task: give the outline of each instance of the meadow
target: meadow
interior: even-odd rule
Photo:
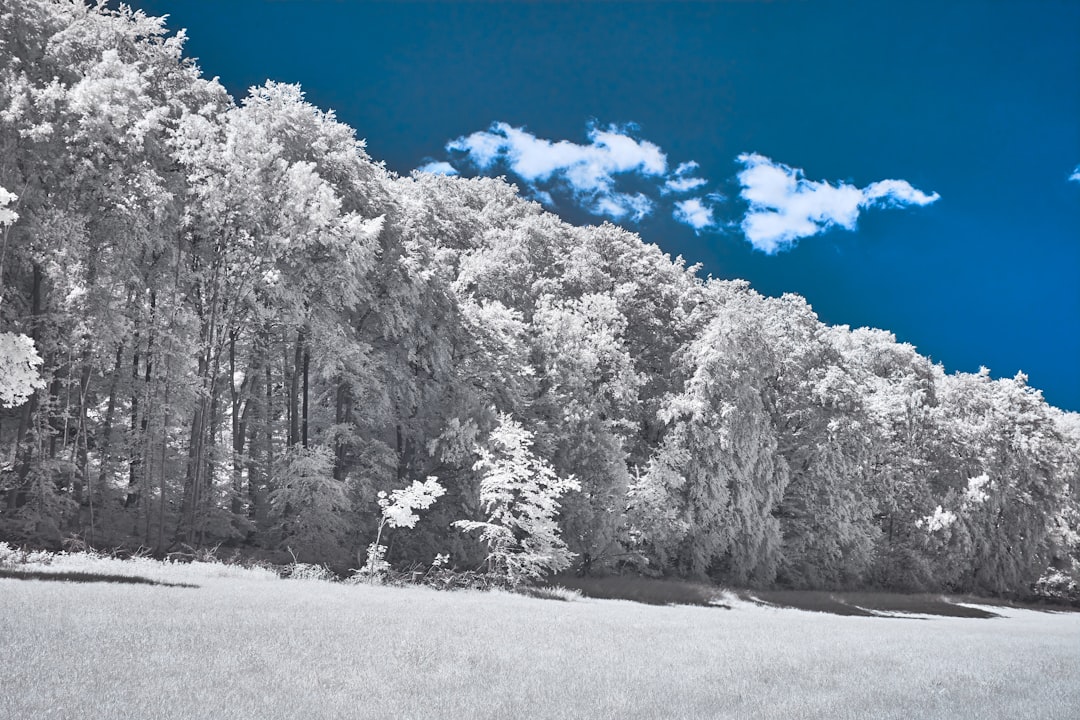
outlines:
[[[203,563],[181,564],[99,559],[88,564],[95,574],[113,580],[84,582],[87,562],[20,566],[16,571],[67,575],[65,582],[0,577],[0,717],[15,720],[38,718],[217,718],[263,720],[294,718],[1039,718],[1080,718],[1080,613],[1004,607],[968,607],[990,617],[948,617],[884,611],[870,615],[824,613],[762,605],[727,592],[713,606],[661,605],[580,597],[566,602],[499,592],[443,592],[421,587],[406,588],[280,579],[270,571]],[[117,582],[128,576],[166,584]]]

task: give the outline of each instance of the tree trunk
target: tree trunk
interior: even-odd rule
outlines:
[[[301,432],[302,446],[306,449],[308,445],[309,394],[309,378],[310,354],[305,335],[304,340],[302,367],[303,376],[302,387],[302,411]]]
[[[168,429],[171,423],[171,407],[170,403],[171,383],[171,354],[167,352],[164,356],[165,367],[162,432],[160,440],[159,491],[158,520],[158,529],[155,553],[159,555],[163,553],[165,548],[164,543],[166,519],[166,464],[168,444]],[[147,544],[149,544],[149,518],[146,527]]]
[[[220,394],[217,390],[217,364],[215,363],[211,385],[211,391],[207,421],[207,434],[206,438],[207,448],[205,455],[205,471],[203,475],[203,488],[200,494],[204,504],[208,507],[213,497],[212,493],[217,452],[220,417]],[[205,542],[205,523],[200,521],[196,538],[199,547]]]
[[[302,363],[302,349],[303,335],[302,330],[298,330],[295,343],[294,354],[289,386],[289,399],[288,404],[289,422],[288,447],[297,445],[300,439],[299,426],[299,375]]]
[[[108,470],[111,446],[112,428],[116,406],[116,397],[119,385],[119,380],[122,369],[123,343],[117,346],[113,372],[111,376],[107,407],[102,429],[102,437],[99,448],[98,487],[102,487],[106,482]]]
[[[94,486],[89,474],[88,417],[87,400],[92,373],[91,355],[88,343],[82,355],[80,376],[78,414],[76,427],[75,446],[76,461],[75,466],[75,483],[81,486],[85,483],[85,493],[82,500],[76,496],[74,499],[87,507],[89,515],[90,524],[89,545],[93,545],[94,525]]]
[[[341,481],[345,479],[346,444],[340,437],[341,427],[351,423],[351,395],[347,384],[344,380],[338,379],[335,403],[335,423],[339,428],[339,436],[335,441],[335,460],[333,474],[335,480]]]
[[[232,456],[233,486],[230,510],[234,516],[240,516],[243,512],[243,491],[244,455],[249,415],[252,403],[252,387],[257,371],[257,361],[253,358],[239,388],[235,385],[236,359],[235,354],[238,331],[232,331],[230,338],[229,363],[230,380]]]
[[[221,295],[223,261],[219,255],[215,260],[211,282],[211,292],[201,309],[200,338],[197,380],[198,395],[189,438],[188,466],[185,479],[185,490],[178,536],[183,530],[188,543],[195,542],[202,532],[204,506],[208,496],[207,490],[212,484],[212,458],[208,458],[207,450],[210,439],[208,433],[214,420],[213,415],[217,407],[217,383],[224,343],[220,338],[221,329],[225,322],[220,315],[228,310],[222,306]],[[208,305],[209,313],[204,312]]]
[[[397,458],[397,470],[396,474],[399,481],[403,479],[406,475],[405,456],[405,440],[402,426],[399,422],[395,427],[396,448]]]
[[[274,435],[273,431],[274,421],[272,372],[269,349],[269,330],[266,337],[268,342],[265,367],[265,438],[266,460],[266,487],[270,488],[274,480]]]
[[[204,395],[202,391],[203,383],[199,382],[200,392],[197,398],[190,425],[188,444],[188,457],[181,511],[180,524],[177,529],[178,538],[182,537],[185,542],[191,543],[194,539],[194,527],[199,501],[200,480],[203,468],[203,462],[206,404]],[[198,358],[198,376],[201,381],[207,372],[207,358],[201,354]]]
[[[130,438],[129,442],[128,459],[129,470],[128,477],[128,491],[124,504],[125,508],[129,507],[137,500],[139,483],[141,455],[139,439],[139,405],[140,401],[139,372],[139,365],[141,357],[140,336],[140,324],[141,314],[136,314],[133,333],[132,378],[129,426]]]
[[[25,442],[37,410],[39,391],[35,391],[25,405],[21,415],[16,437],[14,458],[18,481],[16,491],[9,492],[8,503],[10,509],[19,508],[27,502],[28,480],[34,448]],[[40,334],[38,330],[42,308],[43,272],[41,265],[34,262],[33,267],[31,297],[31,318],[30,337],[39,348]]]
[[[149,448],[152,444],[148,434],[148,427],[150,416],[150,399],[152,386],[155,345],[155,335],[154,330],[156,310],[156,291],[150,293],[150,311],[147,344],[141,390],[144,396],[145,404],[140,417],[136,417],[137,413],[139,388],[138,383],[138,348],[136,352],[133,367],[133,408],[131,419],[133,434],[130,452],[131,462],[128,490],[125,499],[124,507],[129,508],[138,504],[142,498],[142,489],[146,484],[147,469],[144,463],[144,455],[149,455]],[[138,432],[134,430],[138,419]]]

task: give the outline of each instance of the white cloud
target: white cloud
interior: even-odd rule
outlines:
[[[716,226],[712,208],[704,204],[700,198],[691,198],[683,201],[676,202],[673,214],[674,219],[693,228],[698,232]]]
[[[431,161],[417,168],[416,171],[444,175],[459,175],[458,171],[449,163],[444,161]]]
[[[667,192],[673,192],[677,193],[686,192],[696,189],[708,183],[705,178],[698,178],[690,177],[688,178],[673,178],[665,182],[663,190]]]
[[[1072,173],[1069,177],[1069,180],[1072,181],[1080,182],[1080,165],[1077,165],[1074,169]]]
[[[622,128],[613,125],[603,129],[593,125],[588,130],[588,144],[579,144],[564,140],[554,142],[536,136],[522,128],[515,128],[504,122],[496,122],[489,129],[458,138],[446,144],[447,151],[462,153],[481,170],[488,170],[503,161],[511,172],[520,177],[539,198],[550,200],[550,194],[538,187],[542,183],[565,184],[580,205],[595,214],[620,219],[628,216],[636,222],[653,211],[654,203],[642,193],[631,194],[615,190],[617,175],[634,175],[647,178],[662,176],[667,172],[667,158],[658,146],[648,141],[635,139],[628,134],[630,127]]]
[[[854,230],[861,210],[873,207],[900,207],[910,205],[927,205],[939,199],[938,193],[928,195],[902,180],[882,180],[862,188],[842,183],[835,186],[825,182],[806,180],[802,170],[778,163],[757,153],[743,153],[737,159],[745,167],[737,176],[742,187],[741,196],[751,205],[742,222],[743,233],[754,247],[768,254],[791,248],[800,238],[812,236],[835,225]]]
[[[941,197],[936,193],[928,195],[915,188],[905,181],[889,179],[872,183],[862,190],[864,199],[863,206],[868,207],[875,205],[880,205],[888,207],[901,207],[909,205],[925,206],[934,202]]]
[[[665,194],[687,192],[698,188],[708,183],[708,180],[698,177],[693,177],[692,174],[699,166],[697,162],[691,161],[681,163],[666,181],[660,191]]]
[[[637,193],[633,195],[622,193],[614,193],[609,195],[599,197],[595,203],[596,214],[605,215],[614,219],[618,220],[629,215],[631,220],[638,222],[653,211],[655,205],[653,201],[643,193]]]

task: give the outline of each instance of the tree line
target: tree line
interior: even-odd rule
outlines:
[[[33,341],[40,383],[23,402],[0,409],[0,539],[51,548],[73,541],[100,548],[170,550],[222,545],[255,556],[355,567],[384,523],[378,499],[423,478],[435,477],[445,491],[409,532],[390,531],[385,562],[429,564],[438,555],[461,567],[478,565],[486,554],[473,529],[485,527],[484,469],[504,466],[524,493],[530,476],[566,491],[544,518],[545,539],[568,549],[578,572],[634,571],[760,586],[938,589],[1019,593],[1052,570],[1071,573],[1080,554],[1080,415],[1051,408],[1023,376],[993,380],[987,372],[950,374],[886,331],[823,325],[801,296],[762,297],[745,282],[712,279],[618,226],[569,226],[500,179],[394,175],[369,157],[353,129],[307,102],[298,86],[266,82],[238,102],[183,55],[184,37],[139,11],[65,0],[3,0],[0,4],[0,186],[16,219],[4,225],[0,258],[0,331]],[[500,542],[528,543],[528,528],[518,527]],[[509,436],[529,439],[498,458]]]

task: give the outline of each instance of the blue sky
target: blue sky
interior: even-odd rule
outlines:
[[[820,2],[636,3],[311,3],[186,0],[135,0],[146,12],[171,15],[170,28],[189,28],[188,52],[236,96],[267,79],[301,83],[311,103],[333,109],[367,141],[370,154],[400,174],[425,165],[466,174],[507,174],[526,192],[573,222],[616,221],[718,277],[746,277],[761,293],[802,293],[826,322],[887,328],[951,371],[989,366],[995,377],[1024,371],[1054,405],[1080,411],[1080,174],[1080,103],[1080,2],[888,3]]]

